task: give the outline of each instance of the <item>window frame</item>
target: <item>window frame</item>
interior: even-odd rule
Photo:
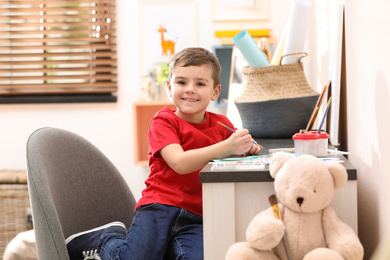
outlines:
[[[116,20],[116,5],[115,0],[12,0],[0,0],[0,56],[4,56],[0,60],[0,103],[34,103],[89,102],[117,102],[117,83]]]

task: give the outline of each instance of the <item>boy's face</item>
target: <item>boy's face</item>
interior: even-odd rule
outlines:
[[[215,101],[218,97],[221,91],[221,84],[214,88],[214,82],[212,76],[212,70],[211,66],[207,64],[199,66],[194,66],[182,67],[180,63],[175,66],[173,75],[167,83],[168,91],[171,98],[177,109],[176,114],[181,118],[187,121],[197,123],[202,123],[204,120],[204,115],[210,100]]]

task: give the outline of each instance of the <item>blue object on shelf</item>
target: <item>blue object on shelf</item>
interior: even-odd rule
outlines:
[[[244,30],[239,33],[233,38],[233,42],[238,48],[243,55],[246,60],[251,68],[255,68],[262,67],[270,65],[267,59],[247,30]]]

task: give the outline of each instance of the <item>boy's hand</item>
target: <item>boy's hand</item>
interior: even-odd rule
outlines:
[[[247,129],[239,129],[234,133],[227,139],[225,140],[228,142],[229,146],[229,154],[232,155],[240,155],[248,153],[250,151],[254,150],[253,145],[254,145],[252,142],[253,140]]]

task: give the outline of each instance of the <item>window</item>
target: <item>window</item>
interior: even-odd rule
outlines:
[[[78,98],[82,96],[107,96],[112,100],[116,100],[117,82],[116,37],[115,29],[116,25],[116,11],[115,0],[0,0],[0,96],[4,101],[8,98],[33,97],[45,98],[56,97]]]

